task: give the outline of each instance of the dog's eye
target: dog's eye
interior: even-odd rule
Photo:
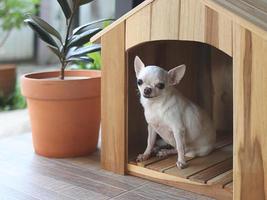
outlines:
[[[157,86],[156,87],[159,89],[164,89],[165,85],[164,83],[159,83],[155,85]]]
[[[139,86],[143,84],[143,80],[141,79],[139,79],[138,78],[137,83]]]

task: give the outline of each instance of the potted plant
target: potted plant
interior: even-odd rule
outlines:
[[[92,36],[102,29],[97,27],[103,20],[83,25],[77,28],[72,31],[73,19],[81,5],[91,2],[93,0],[73,0],[69,1],[63,0],[58,0],[66,19],[66,33],[64,40],[57,30],[37,16],[29,15],[25,21],[30,27],[59,59],[62,68],[58,71],[26,74],[22,78],[22,94],[26,97],[30,115],[32,130],[33,143],[35,152],[41,155],[49,157],[69,157],[86,155],[96,150],[97,143],[100,124],[100,84],[101,72],[98,70],[75,70],[67,71],[65,70],[69,63],[76,62],[91,62],[94,60],[86,55],[89,53],[100,51],[100,46],[96,44],[86,45]]]
[[[0,49],[2,48],[10,35],[13,29],[19,29],[23,26],[24,14],[25,12],[32,13],[36,12],[36,7],[39,3],[39,0],[2,0],[0,3],[0,28],[3,32],[3,36],[1,36],[0,41]],[[13,94],[15,88],[16,78],[16,64],[0,64],[0,101],[9,101],[10,96]]]

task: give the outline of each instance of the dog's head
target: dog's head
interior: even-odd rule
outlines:
[[[186,65],[181,65],[172,69],[169,71],[167,71],[157,66],[145,66],[144,64],[138,56],[136,56],[134,61],[134,65],[137,79],[137,83],[140,94],[142,96],[145,98],[152,98],[157,97],[161,95],[171,86],[178,84],[183,77],[186,69]]]

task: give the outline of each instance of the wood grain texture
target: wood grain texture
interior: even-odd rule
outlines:
[[[224,186],[224,189],[230,192],[233,192],[233,182],[231,182],[227,184]]]
[[[232,169],[233,167],[233,159],[231,158],[226,160],[225,160],[219,163],[204,170],[196,174],[189,177],[190,180],[192,180],[203,183],[207,183],[207,181],[226,172],[227,171]],[[231,179],[229,180],[232,180],[232,177],[230,177]]]
[[[194,0],[181,0],[180,11],[180,20],[179,39],[182,40],[190,40],[202,42],[204,41],[204,37],[205,23],[204,18],[205,20],[205,6],[200,2],[202,1]]]
[[[212,97],[212,115],[214,125],[216,129],[224,132],[221,134],[231,133],[233,129],[233,73],[232,58],[229,56],[221,53],[218,49],[212,48],[211,51],[211,75],[213,92]],[[217,133],[220,134],[222,133]]]
[[[223,13],[230,17],[235,23],[240,25],[253,32],[254,33],[262,35],[262,36],[265,40],[267,36],[266,32],[267,30],[267,25],[266,21],[267,17],[267,5],[266,1],[258,0],[223,0],[225,1],[217,0],[203,0],[203,3],[215,10],[221,13]]]
[[[267,176],[266,172],[267,168],[267,137],[266,133],[267,127],[267,94],[266,96],[267,87],[266,83],[267,77],[267,70],[266,66],[267,60],[265,53],[267,50],[267,41],[263,39],[259,36],[247,30],[239,25],[235,25],[234,28],[235,35],[234,46],[234,102],[234,158],[234,198],[237,199],[247,200],[252,199],[266,199],[267,195],[267,187],[266,189]]]
[[[126,49],[127,49],[137,44],[147,41],[149,41],[151,37],[151,4],[148,4],[148,5],[140,10],[132,16],[126,20]]]
[[[177,40],[178,38],[179,33],[180,9],[180,0],[168,0],[168,4],[164,1],[160,0],[156,0],[152,2],[151,19],[151,40],[162,40],[160,39]]]
[[[227,16],[219,13],[203,4],[202,1],[196,0],[181,0],[180,21],[180,28],[179,39],[184,40],[190,40],[202,42],[207,43],[223,51],[231,56],[232,54],[232,23],[231,19]]]
[[[102,139],[101,162],[103,168],[117,173],[124,174],[126,161],[126,137],[125,133],[126,127],[126,121],[125,117],[126,109],[126,73],[127,73],[125,65],[125,24],[123,22],[107,34],[102,37],[102,70],[101,93],[101,115]]]
[[[233,171],[232,169],[228,171],[226,171],[226,172],[219,175],[207,181],[207,184],[211,185],[214,184],[221,186],[223,186],[223,187],[227,184],[233,181]]]
[[[193,200],[197,199],[204,200],[210,200],[210,198],[193,193],[165,186],[131,176],[122,176],[101,169],[99,160],[100,152],[95,152],[89,156],[83,157],[63,159],[51,159],[39,156],[34,153],[30,133],[0,140],[0,199],[3,200],[96,200],[119,199],[135,200],[142,199],[146,200],[151,199],[167,199],[178,200],[182,199]]]
[[[165,171],[165,173],[181,177],[186,178],[188,178],[193,175],[210,167],[216,164],[232,157],[232,147],[230,146],[228,146],[221,149],[217,150],[209,155],[204,157],[201,157],[188,161],[188,163],[190,167],[187,168],[182,170],[179,170],[176,166]]]
[[[219,199],[230,198],[230,190],[224,190],[224,186],[229,183],[233,180],[232,165],[233,161],[232,156],[232,146],[228,141],[232,141],[232,137],[225,140],[226,136],[221,134],[216,144],[216,150],[209,155],[204,157],[186,158],[189,165],[188,167],[182,170],[178,169],[176,165],[177,155],[170,156],[165,158],[161,160],[154,159],[153,157],[143,164],[141,161],[141,163],[131,162],[131,164],[128,164],[128,173],[136,175],[143,177],[144,175],[151,180],[157,180],[155,181],[171,185],[175,187],[184,188],[203,194]],[[207,186],[205,188],[201,187],[205,185]],[[211,192],[211,188],[213,189],[213,193]]]
[[[226,17],[230,19],[234,22],[241,25],[254,33],[261,35],[263,38],[267,39],[267,25],[266,21],[267,17],[266,11],[267,9],[266,2],[259,0],[223,0],[225,1],[219,0],[199,0],[200,3],[214,10],[221,15]],[[101,42],[101,37],[107,33],[119,24],[124,21],[125,21],[132,16],[137,12],[145,7],[155,0],[147,0],[129,12],[112,24],[90,39],[93,42]],[[195,8],[192,8],[193,12],[194,13]],[[226,24],[227,26],[230,24]],[[199,24],[194,24],[197,25]],[[223,30],[223,25],[222,28]]]
[[[267,199],[266,181],[267,161],[266,124],[267,98],[265,94],[267,90],[266,83],[267,78],[266,67],[267,59],[264,53],[267,49],[267,36],[265,27],[266,21],[265,5],[262,1],[242,0],[229,0],[225,1],[213,0],[172,0],[170,4],[164,4],[164,0],[150,0],[128,15],[102,35],[103,51],[107,53],[118,47],[108,48],[113,45],[121,44],[120,39],[116,39],[118,34],[113,34],[120,28],[122,23],[126,22],[126,37],[122,41],[127,49],[143,42],[162,39],[174,39],[187,40],[205,42],[234,57],[233,65],[234,99],[233,103],[234,111],[234,191],[235,199]],[[124,121],[127,110],[122,99],[126,97],[126,89],[118,89],[119,84],[115,84],[110,88],[107,81],[105,94],[109,96],[105,101],[112,101],[112,106],[105,111],[105,118],[112,122],[104,124],[111,132],[110,136],[104,136],[104,150],[108,167],[117,172],[122,170],[125,163],[126,145],[125,129],[131,120]],[[231,63],[223,57],[211,55],[211,65],[215,66],[210,72],[215,76],[211,76],[215,92],[213,108],[213,115],[217,115],[215,124],[220,128],[230,130],[232,126],[231,111],[231,86],[230,67]],[[120,83],[127,83],[122,81],[126,71],[118,75],[118,71],[124,70],[125,62],[120,56],[117,62],[107,55],[106,64],[113,63],[111,69],[103,68],[112,75],[105,79],[112,83],[111,77],[118,77]],[[153,60],[164,65],[168,62],[162,58],[157,60],[159,52],[152,51],[153,56],[145,55]],[[193,99],[198,97],[195,92],[197,82],[194,76],[191,90],[187,89]],[[158,174],[151,174],[151,179],[155,178],[168,183],[163,177],[158,178]],[[161,50],[163,57],[167,57],[167,46]],[[114,91],[118,100],[111,100]],[[129,173],[145,174],[145,172],[133,171]],[[112,117],[114,112],[118,113],[119,118]],[[205,170],[204,164],[200,162],[201,170]],[[124,55],[124,51],[120,50],[119,56]],[[123,107],[116,107],[115,102]],[[172,56],[178,53],[174,50]],[[139,135],[144,135],[143,129]],[[206,161],[213,165],[211,160]],[[196,75],[195,70],[191,76]],[[217,160],[217,156],[211,159]],[[170,170],[168,165],[166,171]],[[169,14],[178,11],[173,15]],[[120,125],[118,121],[123,121]],[[144,143],[140,143],[141,148]]]
[[[154,181],[175,187],[185,190],[189,191],[193,191],[199,194],[201,194],[209,196],[216,199],[217,200],[231,200],[232,198],[232,193],[227,190],[223,190],[223,189],[218,190],[217,186],[211,186],[200,183],[194,182],[188,182],[188,179],[182,179],[182,178],[171,175],[165,174],[159,172],[144,168],[141,168],[134,165],[128,164],[129,174],[143,178],[149,179],[153,181]]]

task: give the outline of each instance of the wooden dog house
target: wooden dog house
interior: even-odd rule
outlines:
[[[259,200],[267,198],[267,132],[267,55],[267,4],[260,0],[154,0],[147,0],[92,38],[92,42],[99,42],[102,46],[102,130],[101,163],[103,168],[117,173],[134,175],[220,199],[255,199]],[[136,83],[133,65],[133,59],[136,54],[147,64],[155,64],[168,69],[184,63],[187,65],[187,71],[183,80],[178,87],[182,93],[205,109],[213,119],[218,132],[218,138],[215,152],[205,157],[192,159],[188,159],[189,167],[183,170],[178,170],[175,166],[175,157],[169,157],[162,159],[154,157],[147,161],[140,163],[135,163],[134,158],[145,149],[146,137],[146,126],[141,106],[136,93]]]

